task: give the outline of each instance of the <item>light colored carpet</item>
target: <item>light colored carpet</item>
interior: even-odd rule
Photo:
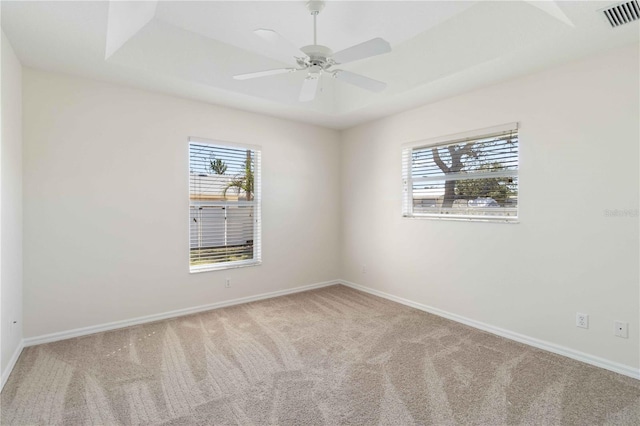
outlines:
[[[1,396],[2,424],[87,425],[143,424],[186,425],[196,424],[245,425],[410,425],[414,424],[543,425],[640,424],[640,381],[629,378],[495,336],[438,317],[341,286],[332,287],[74,339],[27,348],[23,352]]]

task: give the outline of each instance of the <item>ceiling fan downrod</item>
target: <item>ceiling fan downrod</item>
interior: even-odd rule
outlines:
[[[316,25],[317,16],[324,7],[325,3],[324,1],[315,0],[311,0],[306,3],[307,8],[313,17],[313,44],[317,46],[317,23]]]
[[[301,48],[301,51],[307,55],[307,58],[299,58],[298,63],[302,69],[307,69],[309,72],[307,78],[316,79],[320,77],[321,72],[326,70],[335,63],[329,59],[333,53],[328,47],[317,44],[317,27],[316,23],[318,14],[321,12],[325,5],[324,1],[311,0],[306,3],[306,6],[313,18],[313,44]]]

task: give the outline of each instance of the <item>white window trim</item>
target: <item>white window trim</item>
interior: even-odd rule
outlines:
[[[432,147],[438,145],[446,145],[463,142],[492,134],[519,130],[519,122],[513,122],[506,124],[490,127],[464,132],[425,139],[405,143],[400,146],[403,148],[414,148]]]
[[[197,137],[188,137],[188,143],[194,142],[221,146],[237,148],[244,149],[249,149],[253,150],[262,151],[262,147],[259,145],[242,143],[225,141],[221,140],[214,140],[205,138]],[[188,156],[188,149],[187,154]]]
[[[414,220],[424,220],[422,219],[448,221],[498,223],[516,224],[520,223],[520,214],[519,209],[517,216],[496,216],[490,217],[486,216],[448,215],[425,213],[413,213],[413,205],[412,192],[408,189],[413,187],[414,180],[411,175],[411,168],[408,157],[413,149],[441,146],[449,145],[511,131],[519,131],[519,122],[512,122],[500,125],[453,134],[404,143],[401,145],[402,159],[402,196],[401,215],[403,219]],[[503,177],[501,173],[492,172],[491,177]],[[429,181],[429,178],[422,178],[415,181]],[[520,190],[520,179],[518,170],[518,190]],[[467,178],[482,177],[482,173]],[[508,174],[513,177],[513,172]]]
[[[191,266],[189,249],[187,252],[187,265],[191,274],[254,266],[258,266],[262,264],[262,232],[261,199],[262,159],[262,146],[259,145],[208,139],[199,137],[189,137],[187,143],[187,164],[189,164],[190,158],[190,143],[194,142],[214,145],[244,149],[248,149],[259,152],[259,156],[255,166],[258,171],[254,176],[254,194],[256,225],[254,229],[254,258],[252,259],[197,266]],[[187,235],[190,235],[191,219],[187,219]],[[189,181],[187,183],[187,194],[190,193]],[[190,210],[192,204],[188,201],[187,206]],[[190,248],[190,240],[188,245]],[[189,195],[186,199],[189,200]]]

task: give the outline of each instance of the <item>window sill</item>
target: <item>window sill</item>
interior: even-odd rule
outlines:
[[[258,266],[262,263],[259,259],[255,261],[223,262],[225,263],[203,265],[199,266],[190,266],[189,271],[191,274],[198,273],[231,269],[241,268],[245,267]]]
[[[469,217],[449,215],[430,215],[427,214],[423,215],[402,215],[403,219],[417,219],[440,220],[447,221],[470,222],[480,222],[497,223],[516,224],[520,223],[517,217],[510,218],[506,218],[502,217],[501,218],[481,217]]]

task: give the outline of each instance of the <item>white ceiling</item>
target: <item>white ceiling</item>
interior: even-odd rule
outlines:
[[[375,37],[383,37],[393,46],[391,53],[348,64],[343,68],[389,83],[385,92],[371,93],[330,78],[322,78],[320,95],[313,102],[301,103],[297,100],[304,73],[285,74],[244,81],[233,80],[232,75],[286,66],[287,59],[253,34],[253,29],[264,28],[275,30],[297,46],[312,44],[312,19],[305,7],[305,1],[245,1],[53,2],[6,1],[2,0],[2,27],[23,64],[30,67],[102,79],[256,112],[337,128],[345,128],[422,104],[545,68],[600,51],[640,41],[638,21],[612,30],[598,10],[616,2],[580,1],[330,1],[318,17],[318,43],[330,47],[334,52]]]

